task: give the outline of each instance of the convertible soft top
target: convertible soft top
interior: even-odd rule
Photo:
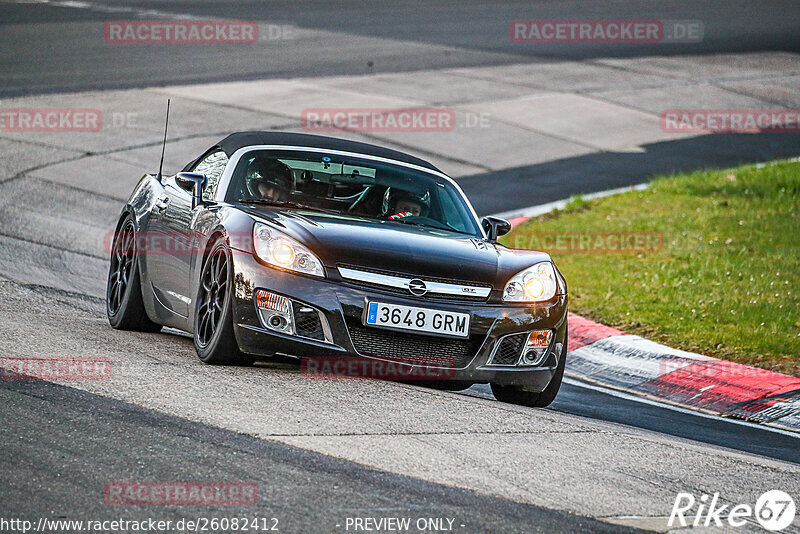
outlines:
[[[435,166],[425,160],[394,150],[370,144],[323,136],[298,133],[274,131],[251,131],[233,133],[219,142],[214,148],[219,147],[230,157],[233,153],[242,148],[257,145],[281,145],[311,147],[332,150],[351,152],[390,159],[419,166],[440,172]]]

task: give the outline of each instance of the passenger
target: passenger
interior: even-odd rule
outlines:
[[[427,217],[430,207],[430,196],[428,192],[421,194],[404,190],[399,190],[395,188],[388,188],[384,196],[382,208],[382,215],[390,219],[398,219],[410,216]]]

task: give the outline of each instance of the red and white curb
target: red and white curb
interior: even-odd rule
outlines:
[[[755,422],[800,433],[800,378],[671,348],[570,313],[567,367],[566,372],[569,377],[655,400],[711,414]],[[515,226],[537,216],[566,207],[568,199],[493,215],[508,219]],[[647,183],[583,195],[584,201],[634,190],[647,189]]]
[[[800,378],[671,348],[589,320],[570,313],[567,367],[567,374],[574,378],[668,403],[708,413],[756,422],[789,430],[800,432]]]

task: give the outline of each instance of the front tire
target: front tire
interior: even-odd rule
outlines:
[[[565,332],[564,342],[555,374],[546,388],[541,392],[532,392],[524,390],[521,386],[504,385],[492,383],[490,386],[495,397],[498,401],[531,407],[547,407],[554,401],[560,389],[563,379],[566,361],[567,351],[567,336]]]
[[[131,217],[127,216],[123,221],[115,235],[112,247],[110,266],[107,284],[106,303],[107,316],[110,324],[114,329],[148,332],[157,332],[161,330],[162,326],[150,320],[144,307],[136,246],[135,226]]]
[[[426,386],[432,389],[455,392],[463,391],[470,388],[473,384],[472,382],[452,381],[443,380],[439,381],[418,382],[419,385]]]
[[[233,268],[230,250],[224,239],[219,239],[213,246],[204,263],[194,312],[194,343],[198,357],[205,363],[217,365],[251,365],[255,359],[240,351],[233,329]]]

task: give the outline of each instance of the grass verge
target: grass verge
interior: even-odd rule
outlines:
[[[550,253],[565,276],[569,285],[571,311],[676,348],[800,376],[800,163],[783,161],[757,166],[746,166],[727,170],[703,171],[655,179],[648,189],[592,200],[575,199],[563,209],[531,220],[515,228],[502,242],[512,247],[540,249]]]

